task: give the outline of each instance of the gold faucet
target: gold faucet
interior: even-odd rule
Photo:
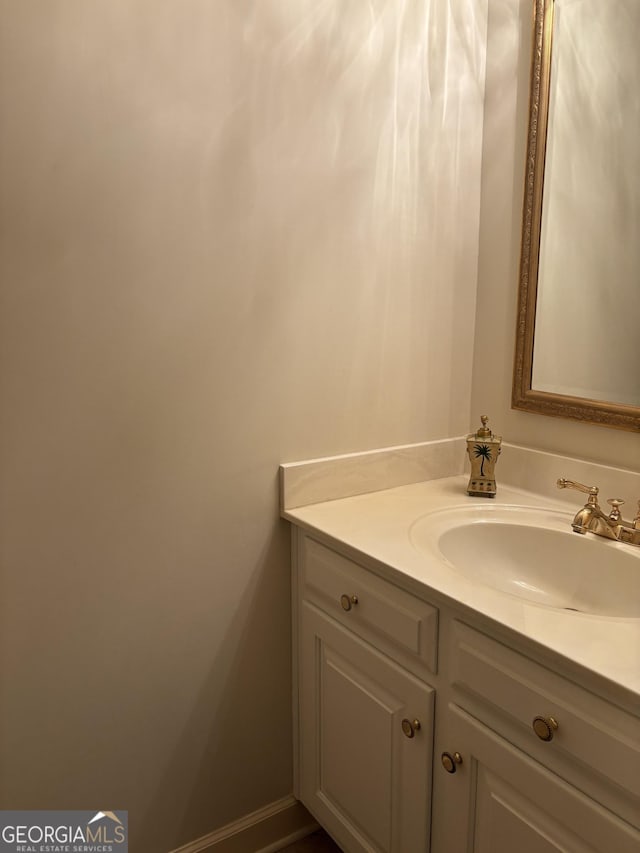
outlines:
[[[612,508],[608,516],[603,512],[598,503],[599,488],[595,486],[588,486],[560,477],[557,481],[558,488],[571,488],[589,495],[587,502],[577,513],[572,523],[572,527],[575,532],[582,534],[589,532],[601,536],[628,544],[640,546],[640,500],[634,522],[626,522],[621,518],[620,508],[625,502],[619,499],[608,499],[608,503]]]

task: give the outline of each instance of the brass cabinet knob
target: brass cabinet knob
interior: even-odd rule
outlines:
[[[457,765],[461,765],[463,760],[460,752],[455,752],[451,754],[447,752],[443,752],[441,756],[441,762],[444,768],[448,773],[453,774],[457,771]]]
[[[358,605],[358,599],[357,595],[353,595],[341,594],[340,601],[343,611],[350,611],[354,605]]]
[[[413,738],[418,730],[421,728],[421,724],[419,720],[415,719],[412,721],[406,718],[404,718],[401,723],[402,727],[402,731],[407,738]]]
[[[558,729],[558,723],[553,716],[546,717],[540,716],[536,716],[532,722],[532,726],[535,733],[540,739],[547,742],[552,740],[554,736],[554,732]]]

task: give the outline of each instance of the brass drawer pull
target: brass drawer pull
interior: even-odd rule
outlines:
[[[420,721],[416,719],[412,721],[406,718],[404,718],[401,723],[402,727],[402,731],[407,738],[413,738],[418,730],[420,730],[421,726]]]
[[[535,733],[541,740],[548,742],[552,740],[555,732],[558,728],[558,723],[553,716],[546,717],[540,716],[536,716],[532,722],[532,726]]]
[[[447,752],[443,752],[441,756],[441,762],[444,768],[448,773],[453,774],[457,771],[457,765],[462,764],[463,760],[461,755],[458,751],[451,754]]]
[[[340,602],[342,609],[346,612],[350,611],[354,605],[358,605],[358,599],[357,595],[352,595],[342,594],[340,598]]]

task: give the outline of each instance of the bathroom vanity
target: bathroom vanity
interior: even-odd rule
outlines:
[[[578,590],[579,581],[554,591],[553,605],[536,599],[536,590],[524,590],[524,597],[501,589],[496,574],[478,579],[448,560],[425,540],[425,520],[471,510],[479,530],[495,512],[499,532],[510,533],[501,513],[515,512],[518,524],[530,514],[535,528],[547,512],[560,524],[570,524],[572,506],[529,491],[501,486],[496,502],[466,496],[464,474],[285,509],[282,515],[292,523],[295,759],[295,793],[346,852],[385,851],[396,853],[541,853],[553,850],[638,853],[640,842],[640,554],[631,556],[638,571],[636,587],[601,603]],[[613,551],[605,542],[602,555],[603,585]],[[543,564],[551,559],[543,544],[538,555]],[[488,556],[478,551],[478,568]]]

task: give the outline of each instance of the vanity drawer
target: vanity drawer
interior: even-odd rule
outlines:
[[[438,610],[434,607],[388,582],[305,535],[302,540],[301,571],[301,596],[314,603],[341,623],[379,649],[391,655],[410,669],[425,669],[434,674],[437,670],[437,648]]]
[[[526,657],[462,623],[453,621],[451,656],[451,684],[470,697],[473,708],[462,699],[456,700],[489,725],[496,712],[524,727],[524,747],[529,737],[531,743],[549,750],[546,754],[552,763],[554,755],[572,758],[612,780],[636,797],[640,797],[640,719],[612,705]],[[544,744],[533,730],[533,721],[536,716],[554,719],[558,724],[551,741]]]

